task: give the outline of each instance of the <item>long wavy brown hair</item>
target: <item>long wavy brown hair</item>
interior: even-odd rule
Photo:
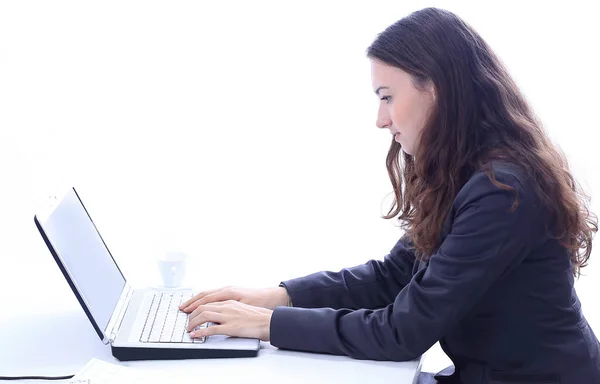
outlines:
[[[476,31],[455,14],[442,9],[426,8],[411,14],[393,24],[379,34],[367,51],[368,57],[399,68],[411,75],[417,89],[431,80],[436,92],[436,104],[421,135],[417,150],[412,156],[405,153],[400,157],[401,145],[393,140],[386,159],[387,170],[394,190],[394,201],[385,219],[398,218],[416,250],[418,259],[426,260],[440,246],[442,225],[457,194],[476,170],[484,170],[494,185],[515,192],[514,209],[518,204],[518,197],[514,189],[497,181],[488,163],[493,160],[506,160],[519,164],[534,183],[537,194],[548,211],[548,230],[569,252],[575,277],[587,265],[592,249],[592,238],[598,228],[597,219],[588,209],[589,200],[571,174],[565,156],[550,140],[521,92],[500,60]]]

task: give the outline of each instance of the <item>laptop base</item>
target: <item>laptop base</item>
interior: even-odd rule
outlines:
[[[148,360],[168,360],[191,359],[229,358],[255,357],[258,356],[259,349],[254,350],[244,349],[237,350],[235,349],[192,349],[188,348],[184,349],[170,348],[166,349],[154,348],[132,347],[119,347],[111,346],[112,355],[116,358],[121,361]]]

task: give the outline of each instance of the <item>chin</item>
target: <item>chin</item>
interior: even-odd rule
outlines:
[[[402,151],[408,155],[413,156],[413,151],[404,147],[405,146],[401,146]]]

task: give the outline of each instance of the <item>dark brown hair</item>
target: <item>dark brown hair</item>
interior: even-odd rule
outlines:
[[[519,89],[500,60],[476,31],[452,12],[435,8],[426,8],[411,14],[395,23],[380,33],[367,51],[368,57],[399,68],[411,75],[417,88],[431,80],[436,91],[436,104],[422,133],[414,157],[405,153],[400,157],[401,145],[393,140],[386,159],[387,170],[394,189],[395,199],[385,219],[398,217],[411,240],[419,258],[425,260],[439,247],[442,225],[459,190],[477,170],[484,170],[496,186],[516,192],[510,187],[495,181],[489,162],[498,159],[517,163],[534,183],[537,194],[548,211],[551,234],[568,249],[576,277],[587,263],[591,253],[593,235],[598,229],[596,218],[587,207],[588,198],[583,193],[570,172],[565,156],[551,142]],[[519,204],[517,195],[513,209]]]

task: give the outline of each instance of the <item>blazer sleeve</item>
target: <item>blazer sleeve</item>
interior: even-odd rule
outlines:
[[[355,310],[313,309],[279,307],[274,310],[270,326],[271,345],[281,348],[344,355],[360,359],[405,361],[417,358],[443,337],[448,328],[454,326],[486,292],[491,285],[510,267],[520,263],[528,252],[530,232],[536,223],[539,229],[540,217],[537,201],[532,192],[524,189],[516,177],[509,173],[496,172],[496,180],[511,186],[518,192],[519,206],[512,211],[515,196],[513,192],[501,189],[492,184],[484,173],[479,173],[472,177],[456,198],[451,213],[453,221],[450,230],[437,251],[431,256],[428,266],[418,271],[408,285],[401,290],[392,304],[378,310],[366,309]]]
[[[294,307],[312,308],[327,307],[336,309],[343,308],[355,309],[362,308],[382,308],[393,302],[398,293],[411,279],[415,259],[414,254],[410,249],[408,240],[404,237],[398,241],[390,252],[382,260],[372,260],[356,267],[343,269],[338,272],[323,271],[303,277],[282,282],[280,285],[286,288]]]

